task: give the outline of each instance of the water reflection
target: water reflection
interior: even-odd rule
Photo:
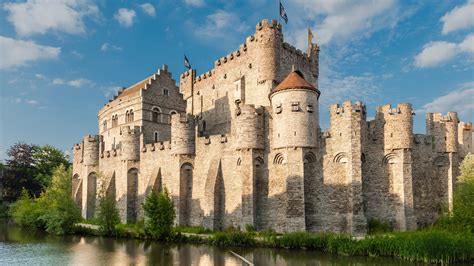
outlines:
[[[226,249],[204,245],[180,244],[168,244],[152,241],[131,240],[97,237],[64,236],[58,237],[35,231],[31,231],[20,228],[4,221],[0,221],[0,265],[22,264],[31,265],[174,265],[246,265]],[[400,260],[362,257],[349,257],[323,254],[312,251],[259,248],[255,249],[241,248],[231,249],[258,265],[385,265],[414,265]]]

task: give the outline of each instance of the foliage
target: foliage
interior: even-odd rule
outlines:
[[[9,209],[8,205],[7,205],[2,202],[0,202],[0,219],[3,218],[8,218],[9,216]]]
[[[368,222],[368,234],[385,233],[394,231],[393,230],[393,228],[389,223],[375,219],[370,219]]]
[[[59,166],[54,170],[51,185],[41,194],[39,198],[30,198],[27,190],[23,189],[20,199],[11,206],[11,210],[12,216],[15,222],[21,225],[43,229],[51,233],[58,234],[63,234],[72,232],[73,227],[76,222],[80,221],[81,217],[80,212],[71,197],[71,170],[66,170],[64,166]]]
[[[177,227],[173,230],[176,232],[183,233],[200,234],[208,234],[213,232],[212,230],[201,226],[196,226],[198,227]]]
[[[120,223],[120,219],[119,212],[116,206],[115,198],[106,195],[100,198],[100,201],[98,206],[97,219],[97,223],[100,227],[100,231],[106,235],[113,235],[115,232],[115,226]]]
[[[256,232],[256,228],[251,224],[246,224],[245,227],[246,232],[252,233]]]
[[[6,161],[6,165],[2,166],[4,193],[4,199],[8,201],[15,201],[20,195],[21,188],[26,188],[31,195],[38,196],[48,186],[51,181],[51,177],[55,168],[61,165],[68,167],[70,166],[67,156],[60,150],[48,145],[41,146],[19,142],[11,146],[7,151],[8,158]]]
[[[54,169],[59,166],[64,165],[67,169],[70,165],[68,158],[68,156],[64,154],[64,152],[49,145],[45,145],[43,146],[34,146],[33,151],[33,163],[35,168],[36,174],[35,179],[40,183],[43,188],[49,186]]]
[[[143,205],[145,216],[145,233],[151,237],[161,239],[165,239],[171,235],[173,223],[176,216],[174,205],[166,189],[164,191],[158,194],[153,191],[147,196],[145,201]]]
[[[211,244],[219,246],[252,246],[256,244],[256,241],[252,234],[235,230],[231,231],[221,232],[216,232],[209,240]]]

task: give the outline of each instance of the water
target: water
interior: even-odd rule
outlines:
[[[85,265],[89,266],[96,265],[226,265],[247,265],[229,251],[232,250],[258,265],[364,265],[414,265],[397,259],[381,258],[351,257],[325,254],[313,251],[260,248],[253,249],[247,248],[222,248],[205,245],[181,244],[169,244],[152,241],[98,237],[66,236],[53,236],[42,232],[27,230],[0,220],[0,265]]]

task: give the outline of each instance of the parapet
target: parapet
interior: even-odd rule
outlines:
[[[330,108],[330,113],[331,117],[336,116],[341,116],[345,114],[360,113],[362,118],[365,120],[366,112],[366,107],[362,102],[358,101],[357,100],[354,104],[350,101],[345,101],[342,105],[336,104],[331,105]]]
[[[391,115],[389,116],[396,115],[400,115],[411,116],[415,113],[413,113],[412,105],[409,103],[400,103],[395,106],[397,107],[392,107],[390,104],[378,107],[376,113],[377,111],[377,116],[380,115]]]
[[[377,108],[375,122],[375,128],[371,128],[373,139],[377,139],[382,138],[385,150],[404,149],[408,149],[412,148],[413,142],[413,114],[412,105],[408,103],[401,103],[393,107],[390,105],[381,106]]]

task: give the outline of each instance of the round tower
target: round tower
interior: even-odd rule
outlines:
[[[236,149],[264,149],[263,114],[263,108],[257,108],[253,105],[243,105],[239,107],[239,111],[235,119],[235,126],[236,145]]]
[[[94,166],[98,165],[99,159],[99,136],[95,135],[94,136],[90,135],[88,135],[84,137],[83,142],[83,164],[86,166]]]
[[[271,92],[269,96],[271,101],[271,105],[273,110],[273,148],[292,147],[306,147],[313,148],[317,147],[318,140],[319,120],[319,101],[320,91],[310,83],[305,80],[301,72],[297,71],[293,71],[275,88]]]
[[[447,116],[445,119],[445,124],[446,132],[445,130],[446,148],[446,152],[457,152],[458,150],[458,116],[456,112],[448,112]]]
[[[258,62],[258,81],[263,82],[267,85],[269,90],[270,90],[273,84],[273,81],[277,79],[277,63],[278,49],[282,41],[282,34],[281,27],[276,20],[269,21],[265,19],[256,25],[256,30],[255,37],[257,42],[256,45],[255,55],[256,59],[255,62]]]
[[[131,128],[130,126],[123,126],[121,129],[122,140],[121,143],[122,155],[122,160],[131,161],[138,161],[139,159],[140,143],[140,132],[139,127],[135,127]]]
[[[390,105],[386,105],[378,108],[377,113],[376,119],[381,123],[378,124],[383,125],[384,138],[383,136],[384,146],[385,150],[398,149],[408,149],[412,148],[413,130],[413,112],[411,104],[407,103],[400,103],[394,108]]]
[[[171,118],[171,146],[172,154],[183,155],[190,155],[195,153],[195,125],[194,116],[190,115],[180,114],[174,114]]]

